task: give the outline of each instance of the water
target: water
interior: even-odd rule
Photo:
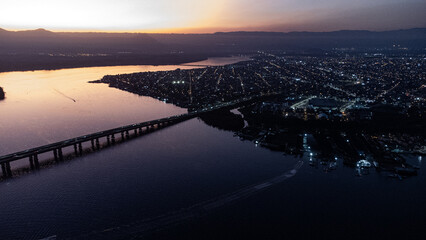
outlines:
[[[61,165],[5,182],[0,187],[0,206],[10,206],[3,209],[0,224],[0,230],[8,236],[32,236],[39,238],[51,235],[67,236],[87,232],[115,227],[135,221],[156,216],[190,206],[265,180],[281,174],[294,166],[298,159],[284,158],[281,153],[265,151],[248,142],[241,142],[229,132],[222,132],[207,126],[198,120],[194,119],[131,141],[125,144],[74,160]]]
[[[206,60],[191,63],[183,64],[181,65],[188,66],[219,66],[224,65],[231,64],[242,61],[247,61],[251,59],[249,56],[233,56],[231,57],[222,57],[210,58]]]
[[[148,71],[163,71],[179,69],[191,69],[198,66],[171,65],[163,66],[147,66],[125,66],[80,68],[46,71],[33,71],[0,73],[0,86],[6,91],[6,99],[0,102],[0,155],[6,154],[71,138],[90,133],[134,123],[147,121],[186,112],[186,110],[148,97],[143,97],[108,87],[104,84],[92,84],[87,82],[100,79],[105,75],[112,74],[119,74]],[[212,58],[204,61],[191,64],[203,65],[203,63],[210,65],[219,65],[230,64],[249,59],[243,55],[239,57],[219,58]]]
[[[150,239],[239,239],[244,238],[271,239],[296,238],[327,239],[358,238],[372,239],[403,237],[407,239],[424,239],[426,218],[426,183],[424,165],[419,171],[419,176],[408,178],[402,181],[386,177],[372,170],[370,175],[357,177],[355,170],[338,162],[337,170],[329,172],[310,166],[308,154],[301,158],[271,151],[235,137],[232,132],[222,131],[206,125],[200,119],[192,119],[116,146],[19,177],[0,182],[0,239],[37,239],[55,235],[59,238],[78,237],[89,239],[100,236],[107,229],[127,240],[132,232],[160,225],[159,232],[143,232]],[[87,81],[99,79],[105,74],[121,73],[146,70],[171,70],[180,66],[146,67],[131,66],[125,67],[90,68],[50,71],[0,73],[0,84],[7,93],[7,99],[0,103],[0,155],[104,129],[181,113],[186,110],[149,98],[141,97],[99,84],[88,84]],[[182,225],[161,228],[164,223],[176,224],[182,221]],[[417,156],[410,156],[413,161],[419,161]]]
[[[111,88],[104,84],[92,84],[87,82],[101,78],[106,74],[115,74],[145,71],[172,70],[182,66],[122,66],[118,67],[102,67],[69,69],[49,71],[19,72],[0,73],[0,84],[6,92],[6,99],[0,102],[0,155],[1,155],[74,137],[89,133],[129,124],[151,120],[185,112],[185,110],[147,97],[142,97]]]

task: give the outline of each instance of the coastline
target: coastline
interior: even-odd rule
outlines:
[[[126,66],[149,65],[159,66],[174,65],[179,65],[190,64],[196,62],[206,61],[210,58],[221,57],[231,57],[225,54],[217,55],[211,55],[136,55],[129,58],[121,58],[117,55],[113,55],[108,57],[58,57],[34,56],[27,58],[24,60],[20,59],[15,61],[11,60],[9,63],[1,62],[2,57],[0,54],[0,73],[11,72],[23,72],[45,70],[56,70],[77,68],[96,67]],[[37,65],[32,64],[34,58],[37,58]]]

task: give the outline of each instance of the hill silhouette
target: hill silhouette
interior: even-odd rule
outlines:
[[[320,54],[325,50],[340,48],[353,48],[358,50],[391,48],[395,45],[425,52],[426,46],[426,28],[411,29],[379,32],[358,30],[346,30],[330,32],[220,32],[212,34],[161,34],[127,33],[81,32],[52,32],[45,29],[40,29],[24,31],[8,31],[0,28],[0,71],[51,69],[70,67],[99,66],[139,64],[176,64],[201,60],[207,57],[254,53],[258,51],[303,51],[315,49],[315,54]]]

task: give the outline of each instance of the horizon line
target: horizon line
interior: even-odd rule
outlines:
[[[117,31],[113,30],[95,30],[97,29],[89,30],[64,30],[50,30],[45,28],[17,29],[8,29],[0,27],[0,29],[9,32],[22,32],[39,31],[43,31],[55,33],[100,33],[123,34],[181,34],[196,35],[222,33],[235,33],[239,32],[244,33],[326,33],[346,31],[355,31],[376,32],[380,32],[399,31],[417,29],[426,29],[426,25],[425,27],[403,28],[388,30],[377,30],[355,29],[344,29],[325,31],[311,31],[305,30],[283,31],[255,30],[243,30],[213,31],[199,32],[195,32],[187,31],[189,32],[180,31],[177,29],[174,31],[170,29],[168,30],[156,30],[152,31],[134,30],[121,30]]]

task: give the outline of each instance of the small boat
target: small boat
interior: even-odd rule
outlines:
[[[378,168],[379,167],[379,163],[377,161],[373,161],[373,163],[374,167]]]
[[[356,165],[358,168],[369,168],[371,167],[371,163],[369,161],[365,160],[361,160],[357,162]]]

